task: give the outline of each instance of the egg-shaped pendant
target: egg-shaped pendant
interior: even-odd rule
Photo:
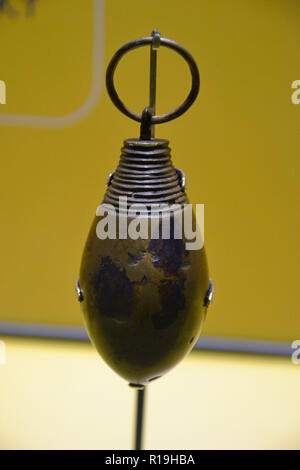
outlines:
[[[107,88],[113,101],[121,111],[141,123],[141,133],[140,138],[126,140],[122,148],[120,162],[115,172],[109,176],[104,200],[97,210],[97,214],[90,230],[83,254],[79,278],[76,285],[78,298],[80,300],[89,337],[99,353],[109,366],[133,386],[140,388],[164,374],[173,367],[192,349],[202,330],[208,305],[212,296],[213,285],[209,278],[205,251],[195,214],[186,196],[184,174],[172,165],[168,140],[154,138],[154,124],[165,122],[179,116],[193,103],[199,91],[199,73],[193,58],[182,46],[154,32],[151,37],[143,38],[126,44],[115,54],[107,70]],[[180,53],[188,62],[192,75],[192,89],[184,104],[169,114],[155,116],[155,85],[156,51],[160,44],[169,47]],[[151,46],[150,104],[141,115],[131,111],[120,101],[113,84],[113,73],[120,58],[129,50],[147,44]]]

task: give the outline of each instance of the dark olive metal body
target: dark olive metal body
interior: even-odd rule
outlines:
[[[120,239],[118,229],[116,239],[99,239],[96,232],[98,223],[101,218],[96,216],[89,233],[82,259],[79,281],[82,296],[81,303],[88,333],[99,353],[111,368],[134,386],[142,386],[161,376],[173,367],[190,351],[197,340],[204,322],[207,308],[206,296],[209,288],[209,278],[205,250],[186,250],[186,238],[175,239],[171,229],[171,239],[151,238],[151,233],[147,239]],[[168,141],[159,139],[142,140],[130,139],[125,142],[118,168],[110,180],[104,199],[104,204],[111,204],[111,210],[118,209],[118,196],[127,196],[128,204],[143,203],[148,207],[152,204],[171,203],[180,205],[179,211],[183,211],[183,205],[188,203],[184,188],[181,183],[178,173],[171,163]],[[168,212],[157,215],[161,225]],[[175,212],[171,217],[171,228],[174,223]],[[151,218],[151,213],[146,213],[141,216]],[[117,212],[118,219],[122,213]],[[132,221],[128,217],[128,225]]]

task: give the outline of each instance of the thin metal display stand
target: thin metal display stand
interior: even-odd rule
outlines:
[[[136,427],[135,434],[134,449],[137,450],[141,450],[143,446],[143,425],[144,421],[145,405],[145,401],[146,389],[144,388],[145,389],[137,390],[136,395]]]
[[[156,84],[157,62],[157,50],[159,46],[160,38],[160,34],[157,30],[153,30],[151,34],[153,38],[153,42],[150,49],[150,79],[149,102],[149,106],[151,115],[155,115],[156,105]],[[146,388],[137,390],[136,395],[136,420],[135,441],[134,450],[141,450],[143,446],[143,429],[145,409],[145,402]],[[154,138],[154,131],[155,127],[152,123],[151,128],[151,137]]]

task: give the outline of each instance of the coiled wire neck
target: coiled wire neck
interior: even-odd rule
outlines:
[[[104,202],[119,207],[119,200],[120,196],[127,196],[127,205],[142,203],[150,209],[150,205],[167,203],[168,204],[183,204],[188,202],[184,189],[181,185],[179,176],[172,163],[168,140],[155,138],[150,140],[128,139],[124,141],[124,145],[121,150],[121,155],[118,167],[109,181],[107,190],[104,196]]]

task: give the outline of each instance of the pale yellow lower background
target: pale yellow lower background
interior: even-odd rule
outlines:
[[[300,449],[300,410],[299,406],[300,366],[292,365],[290,358],[282,358],[201,352],[192,353],[173,371],[149,387],[147,398],[146,449]],[[0,449],[130,449],[132,441],[134,393],[126,383],[111,371],[97,355],[90,344],[78,342],[15,338],[3,338],[6,344],[7,364],[0,366]]]

